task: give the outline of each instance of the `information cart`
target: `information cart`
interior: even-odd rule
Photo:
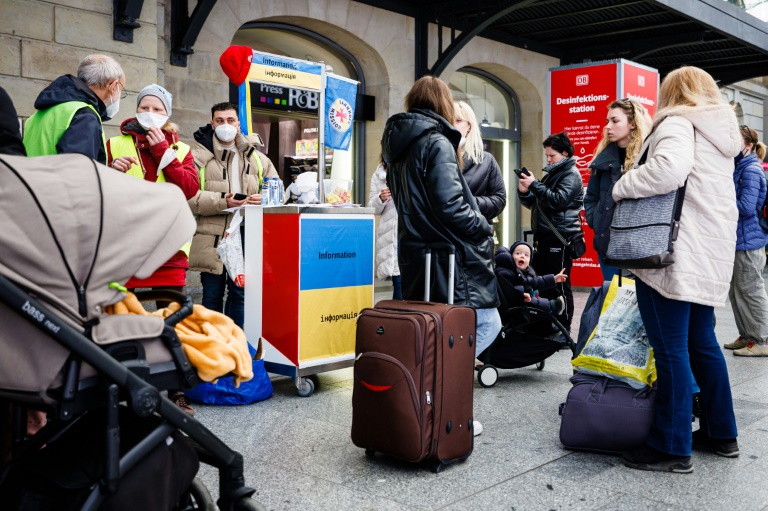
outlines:
[[[245,332],[248,340],[262,339],[265,367],[268,372],[289,376],[295,379],[298,395],[310,396],[317,385],[316,374],[354,365],[356,317],[362,309],[373,305],[374,291],[374,217],[372,208],[303,206],[245,206]]]

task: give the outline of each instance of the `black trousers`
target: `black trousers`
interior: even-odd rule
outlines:
[[[564,268],[568,278],[565,282],[556,284],[555,289],[540,292],[541,297],[553,299],[562,293],[566,303],[566,310],[564,314],[556,317],[570,333],[574,309],[574,303],[570,277],[572,268],[572,260],[568,251],[564,249],[564,245],[556,238],[534,236],[534,245],[536,252],[531,264],[538,275],[557,274]]]

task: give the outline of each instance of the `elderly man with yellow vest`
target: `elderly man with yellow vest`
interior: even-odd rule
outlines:
[[[42,91],[37,98],[34,105],[37,110],[25,123],[23,140],[28,156],[38,156],[68,153],[78,153],[83,154],[103,164],[107,162],[102,122],[114,117],[118,112],[120,100],[125,98],[125,77],[121,67],[112,57],[96,54],[87,56],[80,64],[77,71],[77,77],[68,74],[58,78]]]
[[[255,149],[254,145],[241,133],[236,105],[229,103],[219,103],[211,108],[212,119],[210,123],[200,128],[194,135],[196,143],[192,150],[196,165],[199,169],[201,189],[189,202],[192,211],[197,217],[197,230],[193,239],[190,257],[190,269],[200,271],[203,290],[202,305],[209,309],[224,313],[242,328],[244,321],[244,289],[237,286],[228,275],[215,249],[229,227],[234,214],[223,211],[228,208],[249,204],[261,204],[261,184],[264,177],[279,177],[276,169],[267,157]],[[224,302],[225,289],[227,293],[226,306]],[[242,240],[244,230],[241,223]]]

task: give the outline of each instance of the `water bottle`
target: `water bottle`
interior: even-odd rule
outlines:
[[[269,184],[270,178],[264,177],[262,181],[262,190],[261,188],[262,204],[263,206],[267,206],[271,204],[270,199],[270,193]]]
[[[272,178],[269,185],[270,195],[270,205],[280,205],[279,198],[279,191],[280,186],[278,178]]]

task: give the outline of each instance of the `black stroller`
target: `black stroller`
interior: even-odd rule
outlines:
[[[484,364],[477,368],[477,380],[482,387],[493,387],[498,380],[498,369],[512,369],[535,365],[537,369],[543,370],[547,358],[562,349],[569,348],[575,355],[575,344],[565,327],[550,313],[533,307],[509,303],[507,297],[514,293],[514,286],[497,271],[498,291],[500,302],[499,311],[502,322],[502,328],[495,340],[477,358]],[[522,294],[519,301],[522,303]]]
[[[3,257],[0,261],[0,449],[0,499],[3,509],[69,509],[216,510],[207,489],[195,478],[200,460],[219,469],[219,510],[263,510],[251,497],[255,490],[244,485],[242,456],[225,445],[205,427],[160,394],[160,390],[192,387],[200,381],[172,327],[192,312],[191,299],[177,292],[151,292],[140,298],[149,300],[164,299],[181,303],[181,309],[165,320],[157,316],[105,315],[102,309],[123,299],[122,285],[133,275],[145,279],[193,236],[196,224],[178,187],[131,178],[77,154],[36,158],[0,156],[0,208],[5,219],[0,236]],[[48,424],[32,436],[27,436],[27,409],[47,411]]]

